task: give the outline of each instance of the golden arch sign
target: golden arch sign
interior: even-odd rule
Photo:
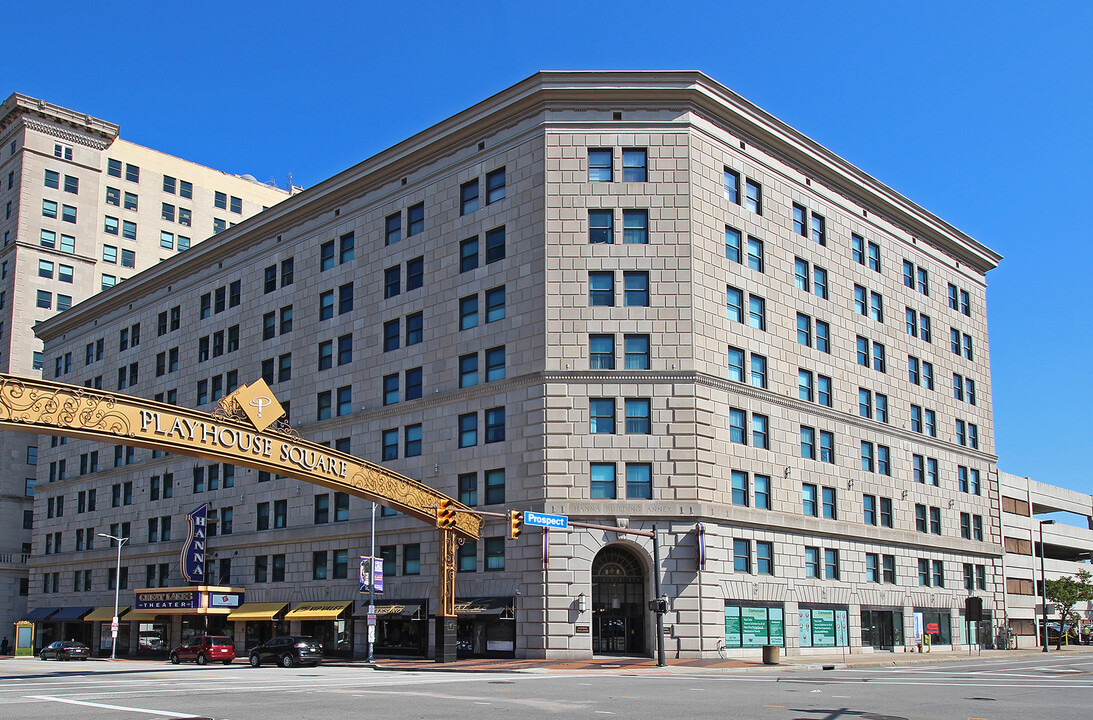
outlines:
[[[441,529],[439,616],[454,616],[455,547],[457,535],[475,540],[480,536],[482,519],[468,507],[424,484],[378,465],[303,439],[285,423],[277,422],[284,412],[263,380],[240,388],[219,401],[220,407],[212,414],[135,397],[61,383],[0,373],[0,429],[75,437],[146,448],[241,466],[291,477],[376,502],[436,526],[436,508],[442,500],[450,501],[455,521],[450,530]]]

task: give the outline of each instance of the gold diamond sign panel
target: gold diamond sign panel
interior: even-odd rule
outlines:
[[[260,379],[254,383],[240,387],[233,394],[241,409],[258,431],[262,432],[284,414],[283,408],[270,389],[264,379]]]

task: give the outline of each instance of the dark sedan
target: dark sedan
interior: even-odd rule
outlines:
[[[90,648],[82,643],[75,641],[57,641],[41,649],[39,656],[42,661],[51,658],[59,660],[77,660],[86,661],[90,655]]]
[[[249,660],[251,667],[258,667],[264,662],[276,663],[286,668],[301,664],[319,665],[322,659],[322,644],[310,637],[294,636],[278,636],[250,650]]]

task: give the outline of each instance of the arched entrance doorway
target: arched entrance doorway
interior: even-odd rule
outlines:
[[[645,609],[645,575],[639,559],[629,550],[622,546],[615,545],[602,549],[593,560],[592,568],[593,652],[597,654],[646,654],[645,634],[646,616]]]

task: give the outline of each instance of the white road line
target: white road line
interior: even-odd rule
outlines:
[[[176,712],[162,711],[150,709],[97,703],[45,696],[27,696],[34,699],[105,709],[133,712],[139,712],[143,713],[176,718],[199,717],[187,712]]]

